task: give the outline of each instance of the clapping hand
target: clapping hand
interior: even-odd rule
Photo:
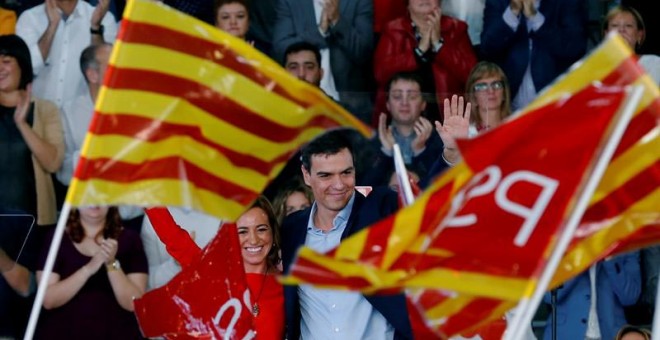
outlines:
[[[59,9],[57,6],[56,0],[46,0],[45,3],[45,9],[49,24],[55,27],[58,25],[61,19],[61,14]]]
[[[379,117],[378,132],[378,136],[382,146],[382,148],[391,154],[395,141],[393,135],[391,126],[387,126],[387,116],[385,113],[381,113]]]
[[[426,148],[426,143],[430,137],[433,132],[433,126],[429,120],[424,117],[419,117],[414,125],[414,129],[416,136],[413,140],[411,144],[412,149],[415,155],[420,153]]]
[[[19,91],[19,98],[14,114],[14,122],[18,125],[26,123],[26,118],[30,107],[31,97],[32,85],[28,83],[26,90]]]

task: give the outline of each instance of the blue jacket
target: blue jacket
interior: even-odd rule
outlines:
[[[636,303],[641,291],[641,275],[639,259],[639,252],[632,252],[612,259],[598,263],[596,273],[597,311],[602,339],[614,339],[619,329],[627,323],[624,313],[624,307]],[[586,332],[591,298],[589,270],[568,281],[557,290],[557,339],[584,339]],[[551,319],[549,318],[545,331],[544,339],[551,339]],[[548,292],[545,296],[545,302],[550,304],[550,295]]]
[[[345,230],[342,235],[342,240],[369,226],[375,222],[395,212],[398,208],[398,198],[396,193],[386,188],[375,188],[367,198],[356,192],[352,210]],[[408,316],[405,296],[401,294],[382,296],[365,296],[375,309],[379,311],[395,329],[395,339],[412,339],[412,330]],[[307,227],[311,211],[311,207],[291,215],[286,218],[282,226],[282,257],[284,273],[287,273],[299,248],[304,245],[307,233]],[[300,339],[300,325],[301,319],[300,306],[297,286],[284,286],[284,291],[287,328],[287,339]]]

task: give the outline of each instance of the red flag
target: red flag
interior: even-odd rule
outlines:
[[[232,224],[225,224],[220,229],[217,235],[206,248],[202,256],[194,260],[166,285],[147,293],[141,298],[134,301],[136,314],[144,336],[149,337],[164,336],[169,339],[222,339],[227,334],[232,339],[248,339],[253,337],[255,333],[251,330],[252,318],[249,307],[249,292],[246,282],[236,227]]]
[[[438,300],[426,301],[426,291],[411,301],[438,335],[451,335],[474,329],[480,322],[499,317],[519,299],[529,293],[528,288],[538,276],[555,236],[572,210],[574,197],[605,139],[623,97],[622,89],[590,87],[568,98],[549,104],[474,139],[459,143],[468,169],[453,169],[408,208],[345,241],[335,250],[323,256],[304,249],[299,253],[299,261],[292,266],[290,282],[313,283],[371,292],[401,288],[440,290],[459,292],[434,294]],[[460,321],[452,316],[460,314]],[[459,170],[463,174],[454,177]]]

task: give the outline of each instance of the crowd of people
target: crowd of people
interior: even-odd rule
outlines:
[[[342,240],[399,209],[394,177],[393,146],[398,144],[411,177],[423,187],[461,158],[455,139],[470,138],[501,125],[589,51],[589,14],[595,10],[592,2],[569,0],[208,0],[164,0],[166,4],[190,14],[244,41],[282,65],[291,75],[314,86],[376,131],[370,140],[351,130],[332,131],[303,147],[253,205],[236,222],[258,339],[309,338],[412,339],[412,330],[403,295],[373,296],[301,286],[281,286],[274,277],[288,270],[298,249],[304,245],[322,253],[337,246]],[[0,188],[0,339],[22,338],[37,283],[43,269],[61,202],[60,195],[70,183],[108,64],[125,1],[119,0],[37,0],[18,3],[3,0],[0,15]],[[46,294],[36,338],[82,338],[127,339],[141,338],[133,310],[133,299],[168,283],[215,235],[223,221],[179,206],[147,209],[84,207],[71,211]],[[548,320],[544,338],[549,339],[552,322],[557,323],[557,338],[621,339],[634,333],[644,335],[652,317],[660,263],[660,245],[600,261],[556,291],[556,321]],[[638,57],[638,61],[656,83],[660,83],[660,58],[644,43],[652,38],[636,1],[603,1],[609,6],[601,14],[600,36],[617,31]],[[372,189],[366,197],[356,189],[366,186]]]

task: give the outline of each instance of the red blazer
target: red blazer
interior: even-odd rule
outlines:
[[[442,100],[454,94],[464,95],[468,76],[471,70],[477,64],[477,59],[468,36],[466,23],[452,17],[442,16],[441,21],[441,33],[444,43],[432,62],[432,66],[436,95],[439,102],[440,112],[442,112]],[[378,88],[378,93],[376,97],[376,108],[373,122],[377,125],[379,112],[385,112],[386,88],[389,79],[397,72],[418,70],[419,66],[414,51],[418,44],[413,31],[410,16],[406,15],[391,21],[386,25],[378,43],[374,58],[374,73]]]

